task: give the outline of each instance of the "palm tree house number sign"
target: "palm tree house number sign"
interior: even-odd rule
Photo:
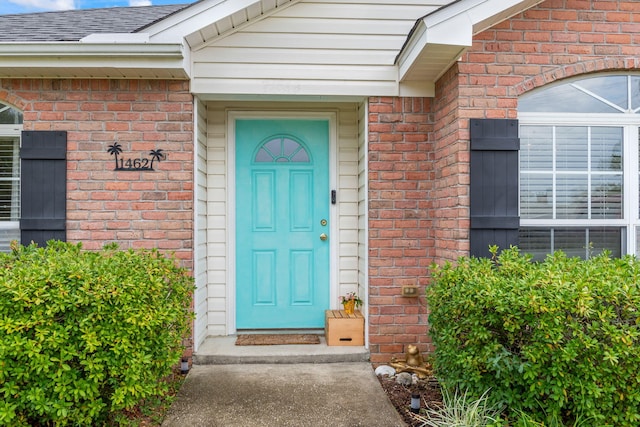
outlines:
[[[121,157],[122,152],[122,148],[120,144],[116,142],[108,147],[107,152],[115,157],[115,171],[153,171],[154,162],[159,162],[166,158],[166,154],[164,154],[162,149],[150,150],[148,157],[138,158],[135,159],[131,158]]]

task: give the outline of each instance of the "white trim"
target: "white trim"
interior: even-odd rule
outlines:
[[[638,160],[639,154],[639,143],[640,119],[639,124],[635,126],[631,125],[625,126],[623,138],[624,144],[623,154],[623,193],[625,196],[623,199],[624,218],[627,218],[627,244],[626,253],[638,255],[636,228],[640,226],[640,221],[638,209],[640,205],[639,194],[639,164]]]
[[[200,180],[198,170],[198,154],[199,150],[198,139],[198,100],[194,96],[193,105],[193,121],[192,125],[194,130],[192,143],[194,148],[193,153],[193,162],[192,167],[194,172],[193,177],[193,213],[192,230],[193,236],[192,259],[194,280],[198,279],[198,262],[197,253],[199,245],[198,226],[198,187]],[[196,292],[194,290],[193,297],[193,311],[194,315],[192,336],[193,340],[193,351],[197,352],[200,343],[197,337],[196,328],[196,324],[198,316],[195,296]],[[208,314],[204,313],[205,317]],[[207,286],[206,282],[204,285]]]
[[[199,234],[198,190],[201,180],[198,167],[199,145],[198,135],[199,113],[199,103],[197,98],[194,98],[193,105],[193,162],[194,180],[193,187],[193,200],[194,198],[193,220],[192,224],[193,242],[192,254],[193,262],[193,275],[196,282],[199,276],[198,251],[200,243]],[[194,291],[193,298],[194,315],[192,336],[193,340],[193,351],[197,352],[201,343],[198,338],[198,333],[197,320],[199,315],[205,315],[205,321],[204,324],[206,329],[208,323],[206,320],[208,313],[197,313],[198,306],[196,298],[196,291]],[[196,283],[207,288],[208,284],[206,279],[204,284]]]
[[[367,222],[364,227],[364,242],[362,243],[365,247],[364,256],[364,262],[365,268],[363,273],[364,279],[363,285],[365,293],[365,305],[366,309],[365,316],[365,348],[370,349],[369,332],[369,274],[369,226],[368,222],[369,216],[369,179],[368,158],[369,148],[368,139],[369,121],[369,102],[363,102],[365,110],[364,115],[364,140],[363,144],[364,158],[364,191],[365,217]]]
[[[358,103],[366,100],[368,96],[350,96],[342,95],[338,96],[316,95],[267,95],[245,94],[204,93],[197,93],[192,87],[192,93],[196,93],[197,97],[204,101],[235,101],[262,102],[266,101],[271,102],[327,102],[336,103]]]
[[[142,56],[151,57],[182,58],[182,43],[148,43],[86,42],[48,42],[46,43],[0,43],[0,54],[3,58],[8,57],[37,57],[41,56],[50,57],[78,57],[99,56],[105,58],[113,56],[134,58]]]
[[[236,334],[236,259],[235,255],[236,251],[235,225],[236,203],[235,197],[236,187],[236,179],[235,156],[236,151],[235,122],[239,119],[291,119],[295,120],[314,119],[326,119],[329,123],[329,190],[336,189],[337,181],[337,111],[303,112],[281,110],[277,111],[249,110],[228,110],[226,119],[227,129],[227,184],[227,227],[226,231],[227,249],[227,264],[226,273],[227,295],[226,319],[228,327],[228,334]],[[337,205],[332,205],[328,199],[330,216],[330,275],[330,301],[337,300],[339,280],[338,274],[339,242],[338,215]]]
[[[23,128],[23,125],[17,124],[0,124],[0,136],[9,136],[13,137],[15,136],[19,137],[21,136],[21,132]],[[4,102],[2,103],[11,107],[12,108],[16,108]]]
[[[236,162],[236,149],[235,122],[239,116],[234,111],[228,111],[226,120],[228,140],[227,141],[227,158],[226,173],[228,186],[226,194],[227,198],[226,214],[227,224],[225,237],[227,244],[227,257],[228,261],[225,273],[225,282],[227,285],[227,294],[226,320],[229,335],[236,333],[236,237],[236,225],[235,221],[236,217],[236,170],[235,166]]]
[[[521,219],[521,225],[528,227],[601,227],[605,226],[622,227],[627,225],[627,221],[622,219],[611,219],[609,220],[603,219],[531,219]]]
[[[586,114],[584,113],[518,113],[518,117],[520,124],[533,125],[582,125],[605,126],[615,126],[640,125],[640,115],[617,113]]]
[[[18,221],[0,221],[0,230],[19,230],[20,222]]]

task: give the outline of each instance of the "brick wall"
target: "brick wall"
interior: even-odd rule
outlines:
[[[431,196],[434,201],[434,243],[436,248],[434,261],[455,260],[460,256],[468,254],[469,246],[468,242],[470,221],[469,216],[469,141],[463,137],[468,131],[468,122],[464,116],[464,104],[459,92],[460,76],[457,66],[454,65],[437,83],[434,104],[435,126],[434,150],[433,155],[435,176]]]
[[[400,296],[402,285],[419,285],[419,293],[423,295],[430,262],[433,258],[433,202],[429,196],[432,190],[433,170],[433,116],[431,112],[431,100],[427,98],[370,98],[369,103],[369,319],[371,360],[375,363],[387,363],[391,356],[403,353],[405,344],[419,344],[422,351],[430,350],[424,297],[417,298],[407,298]]]
[[[484,117],[517,118],[517,96],[527,91],[564,78],[597,71],[636,70],[640,68],[640,9],[637,1],[549,0],[474,37],[473,47],[459,62],[461,78],[460,91],[461,103],[464,99],[464,117]]]
[[[640,11],[638,1],[548,0],[475,36],[472,48],[437,82],[434,109],[436,116],[435,158],[437,175],[434,184],[439,207],[434,214],[443,218],[436,219],[436,261],[452,260],[468,250],[469,118],[517,118],[518,96],[528,91],[560,79],[598,71],[640,70]]]
[[[435,213],[436,261],[452,260],[468,251],[469,118],[517,118],[518,97],[527,91],[564,78],[597,71],[638,70],[640,66],[640,11],[637,1],[548,0],[475,36],[472,48],[437,82],[434,104],[436,134],[434,152],[436,175],[434,197],[437,201]]]
[[[436,82],[436,97],[431,99],[370,98],[370,221],[369,286],[371,350],[373,363],[387,363],[391,356],[402,355],[406,343],[418,343],[422,351],[430,351],[424,302],[400,297],[401,284],[419,282],[421,295],[428,280],[428,264],[457,258],[468,253],[469,205],[469,118],[517,118],[517,97],[528,91],[563,78],[601,71],[640,70],[640,10],[637,1],[548,0],[474,37],[473,46]],[[418,117],[422,120],[421,130],[404,126]],[[407,140],[419,141],[413,154]],[[407,218],[416,215],[420,218],[412,221]],[[410,169],[420,173],[409,174]]]
[[[24,111],[24,130],[63,130],[68,132],[67,237],[69,241],[81,242],[86,249],[98,249],[108,242],[116,242],[123,248],[157,248],[174,252],[186,267],[192,267],[193,225],[193,141],[192,98],[188,89],[188,82],[145,80],[21,80],[0,80],[0,98]],[[107,152],[108,146],[116,142],[122,146],[121,158],[132,159],[148,158],[150,150],[162,149],[167,159],[154,163],[154,171],[114,171],[114,157]]]

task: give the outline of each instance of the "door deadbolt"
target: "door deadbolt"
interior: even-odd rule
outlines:
[[[327,221],[326,219],[322,219],[320,222],[321,226],[325,226],[327,225]]]
[[[325,233],[321,233],[323,234],[320,234],[320,240],[325,241],[326,241],[328,237]]]

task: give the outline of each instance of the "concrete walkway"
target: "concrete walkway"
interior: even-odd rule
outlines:
[[[164,422],[162,427],[272,427],[304,426],[315,427],[356,427],[360,426],[401,427],[406,426],[382,389],[369,362],[350,363],[325,363],[204,365],[195,365],[191,370]]]

